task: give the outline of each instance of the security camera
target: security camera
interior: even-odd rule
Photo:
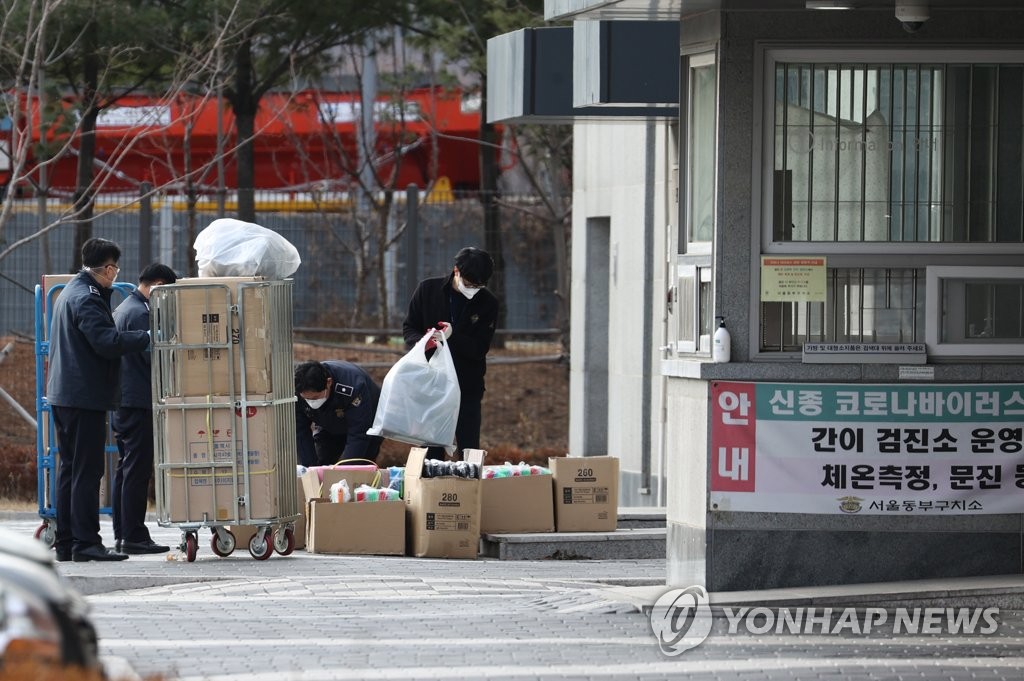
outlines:
[[[895,4],[895,14],[896,18],[902,25],[903,29],[909,33],[916,33],[930,17],[928,6],[926,2],[912,0],[904,1],[897,0]]]

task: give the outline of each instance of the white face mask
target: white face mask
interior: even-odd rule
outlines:
[[[314,399],[303,398],[308,403],[309,407],[315,410],[318,409],[326,403],[327,399],[326,396],[322,398]]]
[[[461,276],[457,276],[455,279],[455,287],[460,293],[468,299],[471,299],[479,292],[480,288],[471,288],[464,286]]]

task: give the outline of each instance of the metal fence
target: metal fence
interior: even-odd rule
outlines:
[[[299,334],[343,329],[366,334],[399,330],[409,297],[419,279],[449,273],[455,253],[463,246],[484,247],[483,208],[478,193],[426,198],[413,189],[395,196],[395,203],[382,221],[369,211],[356,209],[344,199],[280,193],[260,193],[257,198],[258,223],[286,237],[299,251],[303,263],[295,274],[294,325]],[[499,209],[505,274],[503,302],[506,308],[505,335],[511,330],[560,345],[565,312],[560,307],[552,225],[537,217],[539,203],[533,196],[501,200]],[[194,269],[191,247],[193,236],[218,217],[218,205],[211,199],[200,200],[190,212],[181,196],[155,197],[141,202],[137,196],[102,196],[97,203],[91,234],[116,241],[122,249],[121,278],[133,282],[142,267],[152,261],[164,261],[184,276]],[[64,224],[14,250],[0,264],[0,335],[33,335],[33,291],[42,274],[70,272],[74,257],[74,225]],[[15,200],[11,220],[4,226],[0,250],[39,231],[40,225],[52,222],[69,211],[68,200],[49,200],[44,222],[36,199]],[[382,249],[370,225],[379,220],[393,243]],[[229,200],[225,216],[232,216],[234,207]]]

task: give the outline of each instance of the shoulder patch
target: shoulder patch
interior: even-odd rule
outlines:
[[[344,396],[351,397],[354,393],[354,387],[346,385],[339,383],[335,383],[335,392]]]
[[[102,296],[99,290],[93,285],[89,285],[89,290],[92,295]]]

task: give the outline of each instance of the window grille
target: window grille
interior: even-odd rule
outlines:
[[[890,64],[780,63],[775,64],[773,211],[772,239],[777,242],[911,242],[1024,243],[1024,110],[1024,64]]]
[[[924,342],[925,329],[923,304],[925,285],[924,269],[886,269],[851,268],[847,269],[830,269],[827,274],[826,302],[762,302],[760,313],[760,350],[770,352],[799,352],[805,342],[842,342],[909,343]]]

